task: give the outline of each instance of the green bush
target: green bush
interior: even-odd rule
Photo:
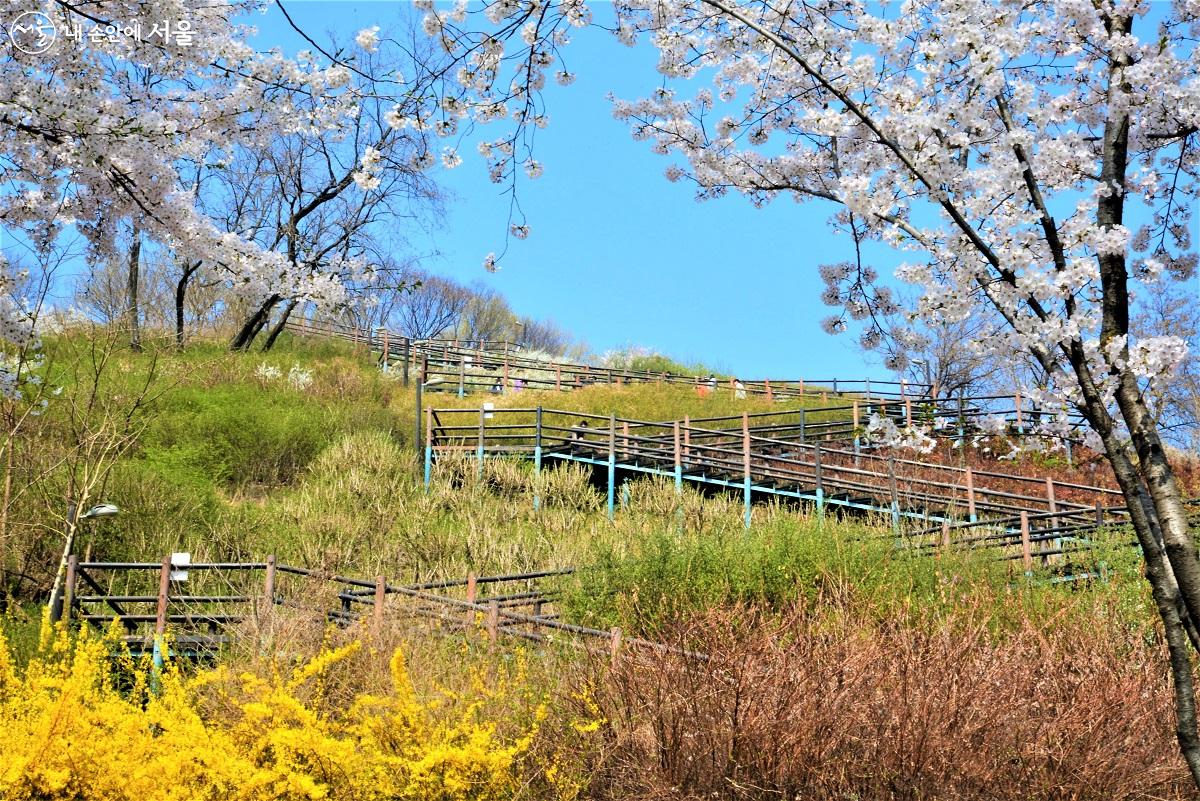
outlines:
[[[869,607],[890,608],[924,602],[944,607],[948,574],[956,577],[954,583],[961,588],[1004,581],[1004,573],[996,564],[947,556],[945,561],[919,557],[895,549],[893,540],[866,526],[843,522],[821,526],[815,518],[778,515],[748,530],[706,527],[699,531],[676,533],[658,528],[623,550],[598,548],[593,562],[562,585],[568,618],[600,627],[621,625],[632,631],[652,631],[660,625],[703,610],[735,603],[780,609],[798,599],[816,602],[844,601],[848,593]]]
[[[263,389],[251,384],[179,389],[167,396],[142,441],[142,458],[184,481],[203,481],[205,477],[215,484],[238,488],[251,484],[276,485],[290,483],[326,447],[347,430],[389,426],[390,418],[383,409],[371,410],[349,405],[338,409],[288,389]]]

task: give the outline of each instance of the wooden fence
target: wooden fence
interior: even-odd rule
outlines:
[[[537,472],[549,462],[574,462],[593,466],[606,489],[609,515],[615,515],[618,478],[646,474],[670,477],[678,488],[687,483],[717,487],[743,494],[746,524],[750,525],[753,496],[790,498],[812,504],[820,516],[828,509],[879,513],[890,517],[894,533],[900,537],[904,520],[943,524],[954,530],[984,520],[1017,520],[1022,513],[1049,527],[1123,525],[1129,521],[1117,489],[1021,475],[973,469],[880,455],[865,450],[857,439],[850,445],[834,437],[847,429],[843,418],[810,414],[804,422],[777,421],[751,426],[752,415],[742,414],[740,430],[696,425],[695,421],[652,422],[535,407],[511,409],[429,409],[426,416],[425,482],[430,483],[434,460],[455,456],[474,459],[482,476],[484,459],[499,457],[531,459]],[[843,406],[820,410],[834,416]]]
[[[330,325],[288,321],[288,329],[302,335],[332,337],[349,340],[380,354],[380,365],[389,370],[400,370],[404,384],[419,374],[426,390],[458,392],[459,396],[479,392],[498,394],[526,389],[566,391],[595,385],[668,384],[693,387],[697,392],[743,393],[783,401],[807,397],[839,397],[852,395],[878,399],[921,398],[930,393],[930,386],[903,382],[866,379],[749,379],[736,382],[732,379],[712,380],[705,376],[599,367],[565,360],[535,358],[508,342],[463,342],[447,340],[414,340],[386,330],[366,331]]]
[[[123,630],[123,640],[136,651],[157,651],[168,632],[171,649],[180,656],[206,653],[227,646],[243,625],[264,620],[273,608],[290,608],[313,616],[324,624],[378,626],[393,617],[418,617],[436,621],[444,628],[460,631],[481,630],[490,641],[509,636],[541,642],[554,638],[574,646],[598,642],[614,655],[622,648],[674,650],[665,645],[623,635],[618,627],[606,631],[563,622],[555,608],[556,593],[538,587],[540,580],[573,574],[571,568],[492,576],[469,574],[462,578],[410,584],[391,583],[383,575],[370,579],[342,576],[280,563],[272,556],[261,562],[186,563],[177,555],[168,555],[159,562],[84,562],[73,556],[68,560],[63,619],[105,630],[115,621]]]

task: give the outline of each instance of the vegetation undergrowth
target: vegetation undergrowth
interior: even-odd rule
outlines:
[[[88,347],[64,338],[48,371],[71,401],[33,420],[16,449],[13,494],[0,551],[7,591],[26,603],[8,606],[1,692],[13,735],[12,788],[35,787],[42,797],[108,798],[171,776],[209,798],[374,796],[358,784],[386,769],[394,798],[687,798],[1107,798],[1183,797],[1177,765],[1160,750],[1129,746],[1143,736],[1160,748],[1170,690],[1155,667],[1160,641],[1135,553],[1122,533],[1024,574],[1020,563],[952,549],[924,558],[899,548],[885,520],[827,517],[784,504],[757,504],[746,530],[740,498],[647,478],[622,483],[612,521],[594,474],[580,464],[535,471],[520,459],[444,458],[434,465],[427,490],[414,443],[413,393],[347,345],[286,339],[267,358],[199,344],[184,353],[115,351],[96,381],[109,408],[87,418]],[[258,560],[274,552],[282,562],[359,576],[405,581],[576,567],[575,574],[550,583],[561,619],[685,646],[711,657],[699,665],[626,649],[616,663],[542,644],[528,651],[485,645],[480,637],[395,636],[326,630],[324,612],[298,624],[275,611],[238,635],[213,670],[168,673],[155,697],[144,667],[114,658],[115,644],[90,637],[37,644],[39,608],[61,548],[64,500],[97,465],[105,469],[87,500],[116,502],[122,513],[80,527],[76,551],[95,559],[146,560],[183,550],[199,560]],[[711,416],[766,409],[765,400],[700,397],[690,388],[648,385],[464,398],[428,393],[426,405],[546,407],[647,419]],[[125,443],[99,463],[79,445],[128,409],[150,371],[157,373]],[[419,749],[444,755],[473,778],[466,796],[413,779]],[[92,762],[32,761],[51,730]],[[374,717],[422,727],[406,747],[372,723]],[[121,737],[146,765],[125,785],[114,780],[127,765]],[[229,779],[236,769],[265,778],[244,796]],[[1100,738],[1073,705],[1104,708]],[[398,647],[409,664],[407,692],[388,663]],[[352,768],[335,776],[326,767],[348,749]],[[116,662],[128,680],[111,680]]]
[[[146,660],[134,660],[115,639],[46,626],[38,654],[21,668],[13,663],[6,640],[0,642],[0,799],[22,799],[314,799],[331,798],[487,801],[520,797],[534,787],[552,796],[556,749],[539,742],[542,727],[551,726],[547,693],[529,685],[524,652],[514,651],[511,659],[472,671],[464,686],[418,690],[411,676],[405,647],[377,652],[375,640],[353,639],[323,647],[289,667],[273,662],[225,665],[185,675],[170,665],[159,675]],[[365,681],[362,664],[384,666]]]

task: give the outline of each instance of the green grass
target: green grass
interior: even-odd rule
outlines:
[[[1110,583],[1077,588],[1029,587],[1009,566],[971,558],[914,559],[893,549],[891,537],[868,522],[818,521],[781,505],[755,507],[753,529],[743,529],[741,504],[731,496],[702,497],[690,488],[679,494],[668,481],[646,479],[629,484],[629,505],[608,521],[601,496],[582,467],[568,466],[534,476],[528,463],[488,459],[481,479],[473,460],[440,461],[426,493],[413,446],[413,390],[376,370],[370,357],[343,344],[285,338],[272,354],[230,354],[216,344],[199,343],[182,354],[115,352],[102,391],[114,398],[132,392],[155,357],[160,374],[137,442],[112,468],[96,500],[116,502],[123,514],[82,528],[78,549],[98,560],[154,560],[171,551],[190,551],[196,559],[260,559],[271,553],[290,563],[404,580],[576,566],[581,572],[562,585],[567,616],[585,623],[645,631],[693,611],[733,603],[779,606],[798,600],[817,604],[851,597],[883,608],[949,609],[973,588],[1025,593],[1028,613],[1053,615],[1076,596],[1111,596],[1116,615],[1131,622],[1150,620],[1135,552],[1115,546],[1105,555]],[[768,404],[764,398],[700,397],[689,387],[636,385],[623,387],[596,386],[566,393],[530,392],[466,397],[429,392],[426,404],[469,409],[488,399],[501,408],[548,407],[653,421],[797,408],[796,404]],[[52,469],[14,504],[5,567],[47,586],[58,556],[63,477]],[[52,404],[22,444],[21,458],[52,465],[66,425],[65,408]],[[87,343],[65,339],[57,343],[51,369],[64,379],[80,375],[73,367],[86,361]],[[312,385],[302,389],[255,374],[265,362],[285,375],[294,364],[312,372]],[[535,486],[544,501],[541,511],[532,509]]]

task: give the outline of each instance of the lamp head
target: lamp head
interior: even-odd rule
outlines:
[[[115,504],[104,503],[92,507],[80,516],[80,520],[110,517],[115,516],[121,511]]]

